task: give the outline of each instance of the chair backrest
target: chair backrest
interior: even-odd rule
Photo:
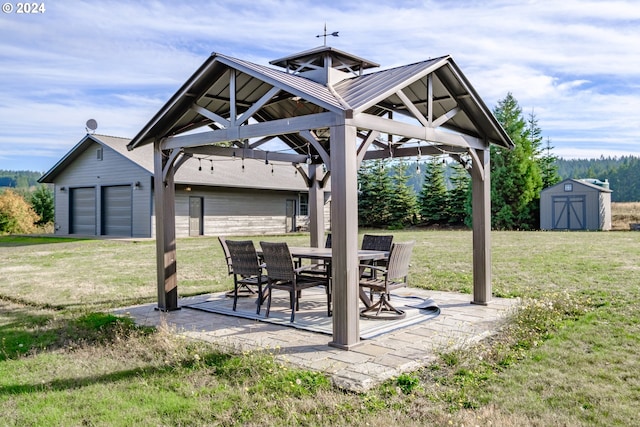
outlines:
[[[325,246],[325,248],[331,248],[332,242],[332,237],[331,233],[328,233],[326,237]]]
[[[228,247],[227,248],[227,242],[225,238],[219,235],[218,239],[221,245],[225,258],[228,270],[228,275],[233,274],[232,262],[231,259]]]
[[[226,242],[230,255],[231,260],[233,267],[233,273],[242,276],[252,276],[259,275],[261,271],[256,250],[253,241],[234,241],[228,240]]]
[[[367,250],[390,251],[392,245],[393,239],[393,235],[375,235],[365,234],[363,237],[361,249]]]
[[[293,261],[290,251],[286,242],[278,243],[280,242],[260,242],[263,254],[263,258],[266,265],[267,275],[270,279],[289,281],[293,280],[295,276]]]
[[[411,241],[409,242],[395,243],[391,246],[386,275],[388,281],[397,279],[401,279],[405,281],[408,274],[410,261],[413,247],[415,242]]]

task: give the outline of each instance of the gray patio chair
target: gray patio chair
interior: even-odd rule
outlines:
[[[267,276],[263,274],[263,266],[259,264],[259,259],[254,245],[252,241],[232,241],[228,240],[226,244],[228,248],[233,266],[234,287],[233,294],[234,299],[233,306],[233,311],[236,311],[238,297],[240,288],[251,294],[257,294],[251,287],[256,285],[258,289],[256,302],[257,306],[256,313],[259,314],[264,295],[262,285],[267,285]]]
[[[295,312],[299,310],[299,301],[302,290],[318,286],[325,286],[327,297],[327,313],[331,317],[331,296],[329,279],[323,275],[313,275],[303,274],[305,267],[295,269],[293,259],[287,244],[286,243],[260,242],[263,258],[266,265],[267,275],[267,302],[266,317],[269,317],[273,290],[284,290],[289,292],[290,296],[291,317],[289,321],[293,322],[295,317]]]
[[[391,245],[389,258],[387,266],[368,265],[361,265],[362,268],[378,272],[365,277],[360,277],[359,286],[363,288],[368,288],[373,293],[379,293],[379,300],[370,306],[361,310],[360,315],[367,318],[384,320],[399,319],[406,317],[405,311],[396,308],[390,303],[389,298],[390,292],[395,289],[407,286],[407,279],[409,267],[414,241],[403,243],[395,243]]]

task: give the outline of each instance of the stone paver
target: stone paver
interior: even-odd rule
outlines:
[[[383,381],[426,365],[435,359],[438,352],[460,348],[477,342],[495,332],[503,320],[518,303],[517,299],[496,298],[487,306],[470,304],[471,296],[467,294],[419,290],[411,287],[411,295],[433,298],[441,309],[441,314],[436,318],[387,333],[365,341],[348,352],[328,346],[331,337],[327,335],[246,319],[193,310],[187,308],[167,313],[155,310],[155,303],[119,309],[116,313],[130,316],[140,325],[167,327],[171,331],[193,339],[198,339],[220,345],[232,351],[270,350],[281,363],[326,373],[337,387],[356,392],[363,392]],[[202,295],[203,300],[210,295]],[[193,303],[194,296],[188,300]]]

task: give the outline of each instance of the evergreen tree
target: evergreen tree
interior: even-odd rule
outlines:
[[[414,224],[417,220],[418,206],[416,195],[412,187],[408,184],[409,178],[409,164],[405,161],[394,162],[393,170],[392,191],[390,201],[390,225],[396,228],[402,228],[405,226]]]
[[[52,191],[45,185],[40,185],[33,193],[30,198],[31,205],[34,211],[39,215],[40,219],[36,224],[41,225],[51,223],[54,221],[54,201]]]
[[[471,215],[471,178],[468,172],[457,162],[452,165],[453,171],[451,178],[451,189],[447,192],[448,222],[453,225],[463,225],[469,222]]]
[[[387,160],[364,161],[358,173],[359,188],[358,207],[359,224],[362,226],[379,227],[383,227],[390,223],[390,213],[392,186],[391,179],[386,169]]]
[[[549,138],[547,138],[546,146],[539,160],[542,182],[542,189],[547,188],[556,184],[561,181],[561,179],[558,173],[557,156],[553,155],[551,151],[554,147],[552,147]]]
[[[512,151],[499,147],[491,146],[491,172],[492,226],[497,229],[530,229],[535,228],[538,221],[535,216],[536,210],[535,200],[539,198],[542,182],[538,165],[535,159],[537,150],[536,143],[529,138],[529,131],[517,101],[509,92],[505,98],[501,100],[494,110],[494,114],[516,146]]]
[[[444,166],[438,157],[431,157],[429,161],[425,163],[424,181],[419,196],[419,205],[421,220],[427,224],[440,224],[447,221],[447,193],[444,175]]]

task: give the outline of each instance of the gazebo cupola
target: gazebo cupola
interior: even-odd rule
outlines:
[[[286,69],[288,73],[295,74],[324,85],[333,85],[347,78],[361,75],[365,69],[376,68],[381,65],[364,59],[328,46],[322,46],[317,48],[312,49],[279,59],[270,61],[270,64],[281,67]]]

